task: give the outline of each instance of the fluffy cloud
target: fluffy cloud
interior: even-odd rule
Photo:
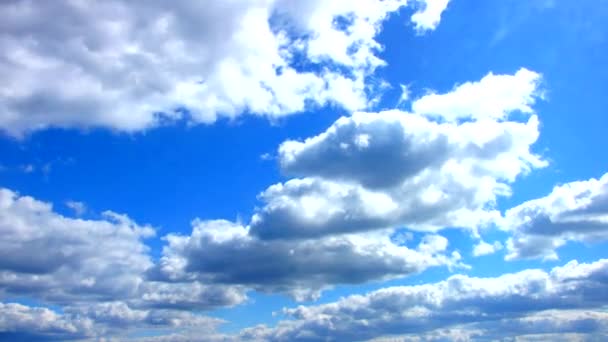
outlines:
[[[155,235],[151,227],[138,225],[126,216],[106,211],[102,220],[89,220],[69,218],[54,212],[50,204],[0,188],[0,293],[1,297],[22,296],[31,297],[54,303],[98,302],[123,300],[136,307],[203,309],[240,303],[245,299],[244,290],[237,287],[217,286],[195,282],[183,284],[174,284],[149,281],[145,274],[153,265],[148,253],[148,248],[141,239]]]
[[[495,75],[491,72],[478,82],[467,82],[454,88],[451,92],[444,94],[431,93],[413,102],[412,106],[413,112],[433,117],[438,117],[450,121],[455,121],[463,119],[505,119],[512,111],[519,111],[523,113],[533,113],[532,106],[538,97],[542,97],[542,92],[539,88],[541,78],[538,73],[522,68],[513,75]]]
[[[514,75],[486,76],[479,84],[487,83],[488,78],[504,93],[505,101],[499,101],[490,108],[484,104],[487,99],[482,96],[471,98],[460,104],[444,105],[439,113],[443,118],[462,117],[474,112],[473,120],[463,122],[437,121],[420,113],[410,113],[394,110],[377,113],[357,113],[339,119],[323,133],[303,141],[286,141],[280,146],[278,156],[282,171],[287,175],[301,177],[270,187],[260,195],[265,204],[254,216],[251,223],[252,232],[263,239],[311,237],[399,226],[422,230],[435,230],[450,226],[476,228],[496,219],[500,215],[492,208],[498,196],[510,195],[510,184],[519,176],[535,168],[545,167],[546,162],[532,152],[531,147],[539,137],[537,115],[530,115],[527,121],[507,120],[509,113],[517,110],[530,113],[532,108],[514,106],[512,102],[533,103],[538,92],[534,85],[523,89],[511,79],[534,73],[520,70]],[[460,96],[461,87],[450,93],[436,96],[451,98]]]
[[[167,244],[155,275],[166,281],[190,281],[194,279],[204,282],[245,285],[264,292],[285,292],[299,300],[317,297],[321,289],[338,284],[352,284],[413,274],[433,266],[460,266],[458,253],[447,254],[447,239],[429,234],[415,249],[394,244],[386,233],[362,235],[346,235],[315,240],[291,241],[264,241],[250,235],[246,227],[227,221],[195,221],[191,236],[168,235]]]
[[[199,331],[212,331],[224,321],[218,319],[200,315],[191,312],[185,311],[161,309],[134,309],[122,302],[107,302],[88,305],[70,306],[64,309],[64,314],[69,317],[85,317],[90,320],[96,325],[95,332],[99,335],[117,335],[121,334],[122,330],[134,330],[156,328],[182,328],[195,329]]]
[[[557,259],[556,249],[569,241],[576,241],[589,243],[608,240],[608,174],[604,174],[600,179],[593,179],[568,183],[555,187],[551,193],[545,197],[528,201],[507,211],[501,224],[504,229],[512,233],[513,237],[508,240],[507,245],[509,253],[506,257],[510,259],[521,258],[534,258]]]
[[[493,338],[502,338],[523,335],[531,338],[536,334],[545,334],[558,332],[571,333],[606,333],[605,326],[608,316],[605,312],[600,310],[608,299],[608,259],[582,265],[573,261],[562,267],[557,267],[549,272],[534,269],[492,278],[477,278],[460,275],[453,276],[444,281],[432,284],[386,288],[364,295],[349,296],[333,303],[283,310],[292,319],[280,322],[276,328],[257,327],[244,332],[245,336],[271,341],[363,340],[384,336],[409,334],[402,340],[414,340],[421,336],[436,337],[447,329],[465,326],[474,333],[499,334]]]
[[[496,252],[503,249],[503,245],[499,241],[495,241],[495,242],[491,244],[486,242],[482,240],[480,240],[477,244],[473,246],[473,256],[481,256],[495,253]]]
[[[18,304],[12,303],[0,303],[0,339],[10,341],[47,340],[69,340],[82,339],[92,335],[93,322],[89,319],[83,318],[81,319],[63,316],[52,311],[46,308],[33,308]]]
[[[192,122],[213,122],[220,116],[233,117],[247,111],[262,115],[280,116],[304,110],[308,103],[325,104],[330,102],[354,111],[367,106],[370,87],[366,80],[383,61],[376,56],[381,47],[375,39],[385,19],[406,4],[406,0],[325,1],[281,0],[207,1],[203,4],[186,1],[148,1],[144,4],[120,0],[97,2],[65,0],[39,4],[21,0],[0,3],[0,19],[3,34],[0,40],[0,75],[0,128],[13,136],[48,127],[79,127],[102,126],[125,131],[137,131],[165,122],[184,118]],[[430,29],[436,25],[436,20],[429,26],[418,18],[436,12],[436,1],[429,1],[428,8],[413,18],[420,25]],[[62,20],[47,20],[60,15]]]
[[[142,243],[141,238],[153,236],[155,231],[150,227],[138,225],[125,216],[105,211],[103,220],[85,220],[68,218],[53,212],[51,205],[26,196],[21,196],[7,189],[0,189],[0,262],[0,293],[34,294],[49,300],[61,301],[87,297],[111,298],[129,296],[142,282],[141,274],[152,265],[146,253],[148,248]]]
[[[450,0],[429,0],[425,1],[417,1],[422,4],[422,8],[413,15],[411,19],[415,24],[415,28],[420,32],[428,30],[433,30],[437,27],[439,23],[441,18],[441,14],[447,9],[448,4]]]
[[[133,332],[141,330],[179,328],[198,333],[200,335],[211,334],[222,321],[218,319],[197,315],[189,312],[169,310],[141,310],[133,309],[121,302],[108,302],[65,307],[62,313],[58,313],[47,308],[41,307],[31,307],[14,303],[0,303],[0,339],[14,341],[57,341],[90,339],[94,338],[98,340],[106,336],[116,337],[123,336],[128,332]]]
[[[565,342],[576,341],[602,341],[608,333],[606,326],[608,322],[608,314],[603,311],[579,310],[547,310],[517,318],[511,318],[492,321],[469,323],[448,328],[442,328],[424,333],[376,338],[371,340],[375,342],[406,342],[439,341],[493,341],[497,340],[508,341],[561,341]]]

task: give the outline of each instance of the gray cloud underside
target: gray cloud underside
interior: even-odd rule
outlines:
[[[165,281],[181,282],[194,279],[204,282],[246,285],[265,292],[285,292],[298,299],[317,298],[320,290],[338,284],[354,284],[409,275],[434,266],[461,266],[459,253],[447,253],[448,242],[444,237],[428,235],[417,247],[398,245],[391,241],[388,232],[365,235],[348,235],[318,240],[288,241],[264,241],[250,235],[246,227],[227,221],[195,221],[191,236],[171,235],[167,237],[168,244],[158,265],[151,274]]]
[[[260,326],[245,329],[234,335],[221,334],[214,330],[221,321],[204,317],[160,311],[152,312],[131,309],[119,303],[109,303],[81,308],[68,308],[62,315],[43,308],[32,308],[16,304],[3,304],[0,313],[0,330],[7,336],[26,332],[49,339],[59,336],[63,339],[91,336],[93,328],[116,329],[122,325],[141,324],[150,327],[157,325],[185,328],[182,332],[150,338],[143,338],[138,341],[342,341],[346,340],[449,341],[523,340],[528,341],[548,339],[565,340],[577,339],[595,341],[607,337],[608,314],[604,309],[608,299],[608,260],[603,259],[592,263],[580,263],[573,261],[549,271],[531,269],[492,278],[478,278],[455,274],[444,281],[431,284],[385,288],[363,295],[352,295],[331,303],[284,309],[283,314],[290,318],[279,322],[275,328]]]

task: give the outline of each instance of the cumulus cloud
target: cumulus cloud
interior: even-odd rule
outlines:
[[[144,3],[116,0],[99,2],[69,1],[35,4],[29,1],[20,0],[0,3],[2,28],[0,68],[0,129],[16,136],[48,127],[82,127],[101,126],[124,131],[138,131],[169,121],[185,119],[193,123],[210,123],[221,117],[234,117],[245,111],[275,117],[302,111],[311,103],[321,105],[332,103],[351,110],[367,107],[370,86],[366,79],[385,63],[377,56],[382,47],[376,40],[383,21],[406,4],[406,0],[325,1],[275,0],[207,1],[203,4],[189,1],[148,1]],[[429,1],[428,9],[435,9],[434,1]],[[47,20],[60,15],[63,20]]]
[[[414,24],[415,22],[415,27],[418,32],[423,32],[429,30],[434,30],[438,25],[441,19],[441,15],[447,8],[450,0],[427,0],[423,1],[417,0],[417,2],[421,4],[421,8],[415,13],[413,15],[411,19]]]
[[[60,301],[90,296],[97,297],[120,297],[133,292],[142,280],[140,274],[152,264],[146,253],[147,248],[140,239],[155,235],[152,227],[138,225],[127,217],[111,212],[105,212],[102,220],[84,220],[68,218],[53,212],[51,205],[26,196],[21,196],[7,189],[0,189],[0,233],[3,237],[0,241],[0,292],[23,294],[34,294],[43,298]]]
[[[545,162],[531,151],[531,146],[538,138],[538,118],[531,114],[527,120],[497,120],[492,116],[465,122],[442,122],[419,114],[393,110],[377,113],[357,113],[339,119],[323,133],[303,141],[286,141],[279,148],[278,159],[284,173],[298,177],[269,187],[259,196],[266,204],[256,211],[248,225],[221,220],[194,221],[192,233],[186,236],[170,234],[160,262],[150,273],[157,280],[179,282],[196,280],[204,283],[242,285],[261,291],[287,293],[297,299],[315,298],[325,288],[340,284],[354,284],[409,275],[434,266],[462,266],[459,252],[447,250],[449,241],[438,235],[428,235],[416,246],[400,245],[390,238],[396,227],[433,231],[453,226],[473,228],[496,221],[501,214],[492,208],[497,197],[510,194],[509,184],[532,169],[546,166]],[[503,109],[505,115],[516,109],[508,107]],[[522,97],[534,96],[534,88]]]
[[[19,304],[13,303],[0,303],[0,339],[8,341],[49,340],[74,340],[89,337],[93,334],[93,323],[90,319],[66,317],[56,313],[46,308],[33,308]]]
[[[236,304],[245,300],[244,290],[238,287],[218,286],[196,282],[181,284],[167,284],[147,279],[146,273],[154,265],[142,240],[155,234],[153,227],[139,225],[126,216],[107,211],[100,220],[85,220],[66,217],[54,212],[51,205],[28,196],[22,196],[7,189],[0,189],[0,287],[0,296],[32,297],[51,303],[68,304],[78,302],[90,303],[122,300],[136,307],[187,309],[205,309]]]
[[[156,271],[156,277],[175,282],[196,279],[207,283],[240,284],[265,292],[285,292],[299,300],[319,297],[319,291],[333,285],[342,284],[353,284],[408,275],[420,272],[430,267],[445,265],[451,267],[461,266],[459,253],[447,254],[448,242],[444,237],[428,235],[416,248],[394,245],[387,233],[362,235],[346,235],[315,240],[289,241],[264,241],[250,235],[246,227],[227,221],[194,221],[192,234],[188,236],[170,235],[166,238],[168,243]]]
[[[120,330],[136,330],[154,328],[186,328],[207,331],[212,331],[224,321],[218,319],[200,315],[189,311],[172,310],[164,309],[134,309],[122,302],[107,302],[93,304],[70,306],[64,309],[64,314],[70,317],[85,317],[93,322],[97,325],[95,331],[100,335],[118,335],[124,332]]]
[[[218,319],[183,311],[169,310],[147,310],[133,309],[121,302],[107,302],[105,303],[81,304],[66,307],[59,313],[45,307],[31,307],[15,303],[0,303],[0,339],[14,341],[59,341],[93,339],[99,340],[109,336],[114,338],[124,336],[129,332],[156,329],[183,329],[193,332],[197,332],[199,336],[212,335],[215,330],[223,321]]]
[[[456,275],[438,283],[413,286],[392,287],[375,291],[365,295],[353,295],[332,303],[313,306],[300,306],[283,312],[292,319],[282,321],[274,328],[259,326],[243,332],[247,336],[269,341],[289,341],[362,340],[394,335],[404,335],[403,340],[415,340],[424,334],[431,340],[446,329],[466,327],[465,329],[478,334],[488,334],[500,339],[521,335],[529,336],[559,332],[568,333],[606,333],[605,326],[608,316],[601,308],[605,305],[608,286],[608,260],[603,259],[589,264],[579,264],[575,260],[562,267],[557,267],[548,272],[534,269],[499,276],[495,278],[478,278],[461,275]]]
[[[517,111],[524,113],[533,113],[532,107],[538,98],[543,96],[542,91],[539,87],[541,80],[541,74],[522,68],[512,75],[497,75],[490,73],[477,82],[467,82],[456,87],[450,92],[443,94],[430,93],[412,102],[412,110],[417,113],[428,116],[440,118],[449,121],[456,121],[466,119],[491,119],[495,120],[504,119],[512,112]]]
[[[473,246],[473,256],[480,256],[492,254],[503,249],[503,246],[501,242],[497,241],[491,244],[486,242],[482,240],[480,240],[477,244]]]
[[[507,259],[528,258],[534,258],[557,259],[556,249],[570,241],[575,241],[589,243],[608,240],[608,174],[604,174],[601,178],[572,182],[556,186],[550,194],[544,197],[528,201],[520,205],[506,211],[504,219],[501,223],[502,227],[514,236],[507,241],[508,254]]]
[[[286,141],[279,147],[278,156],[282,171],[287,175],[299,177],[270,187],[259,196],[266,203],[254,216],[251,223],[252,232],[263,239],[311,237],[400,226],[421,230],[435,230],[450,226],[476,228],[496,219],[500,215],[492,208],[498,196],[510,195],[510,184],[519,176],[548,164],[530,149],[539,137],[539,122],[537,116],[532,114],[523,121],[508,118],[508,114],[518,109],[507,101],[490,108],[483,104],[487,99],[478,95],[461,104],[445,105],[440,111],[441,117],[462,116],[460,112],[477,113],[472,120],[461,122],[438,120],[423,115],[393,110],[376,113],[359,112],[339,119],[322,134],[300,141]],[[538,95],[535,87],[520,89],[518,84],[509,78],[519,77],[520,71],[513,76],[502,76],[494,82],[507,93],[517,93],[518,101],[529,103]],[[461,91],[458,87],[454,92],[440,96],[457,97]],[[502,119],[498,119],[492,111],[500,111]]]

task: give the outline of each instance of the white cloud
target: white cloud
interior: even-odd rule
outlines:
[[[460,257],[457,253],[446,256],[448,244],[446,239],[437,235],[428,236],[414,249],[394,244],[390,239],[388,232],[363,235],[345,235],[320,239],[296,241],[264,241],[250,235],[247,227],[226,221],[197,221],[193,223],[193,233],[188,236],[170,235],[166,238],[168,243],[156,271],[159,278],[169,281],[182,281],[196,279],[206,283],[239,284],[265,292],[284,292],[299,300],[316,298],[321,290],[339,284],[353,284],[405,276],[420,272],[430,267],[437,266],[460,267]]]
[[[477,244],[473,246],[473,256],[480,256],[492,254],[503,249],[503,245],[498,241],[495,241],[495,242],[491,244],[486,242],[482,240],[480,240]]]
[[[138,225],[127,217],[111,212],[104,213],[104,219],[97,221],[73,219],[62,216],[52,211],[51,205],[26,196],[21,196],[7,189],[0,189],[0,233],[3,237],[0,241],[0,292],[24,294],[35,294],[47,299],[62,300],[95,296],[126,296],[134,291],[142,280],[141,273],[153,264],[146,254],[147,248],[139,239],[152,236],[156,233],[151,227]]]
[[[584,181],[578,181],[556,186],[550,194],[544,197],[528,201],[507,211],[504,218],[499,224],[514,236],[507,241],[508,259],[525,258],[534,258],[557,259],[556,249],[570,241],[574,241],[590,243],[608,240],[608,174],[604,174],[601,178]]]
[[[454,88],[451,92],[444,94],[431,93],[413,101],[412,110],[417,113],[428,116],[441,118],[450,121],[456,121],[462,119],[489,119],[496,120],[505,119],[509,113],[516,111],[528,114],[533,112],[532,106],[538,97],[542,97],[542,93],[539,87],[541,76],[535,72],[522,68],[513,75],[497,75],[490,73],[477,82],[467,82]]]
[[[147,274],[153,264],[143,239],[154,235],[155,231],[149,226],[139,225],[126,216],[107,211],[100,220],[87,220],[65,217],[53,211],[51,205],[27,196],[21,196],[7,189],[0,189],[0,288],[0,296],[32,297],[50,303],[122,301],[137,307],[201,309],[232,305],[245,301],[244,288],[189,282],[182,284],[163,283],[149,280]]]
[[[189,1],[149,1],[142,3],[120,0],[97,2],[65,1],[37,4],[20,0],[0,3],[2,28],[0,68],[0,129],[17,136],[48,127],[82,127],[101,126],[123,131],[138,131],[166,122],[184,118],[184,107],[190,112],[185,119],[192,123],[210,123],[221,117],[234,117],[245,111],[275,117],[303,111],[309,102],[320,105],[334,103],[349,110],[363,109],[373,99],[368,99],[366,78],[385,63],[377,56],[382,47],[376,40],[383,21],[406,4],[406,0],[323,1],[281,0],[207,1],[203,4]],[[63,20],[47,20],[60,14]]]
[[[149,310],[133,309],[121,302],[108,302],[92,304],[78,304],[74,306],[67,306],[59,313],[44,307],[31,307],[14,303],[0,303],[0,340],[15,341],[34,341],[101,340],[105,337],[119,338],[131,333],[140,331],[149,333],[153,329],[177,329],[195,332],[200,336],[212,335],[218,325],[224,322],[218,319],[183,311],[167,310]]]
[[[498,219],[499,213],[492,208],[498,196],[510,195],[510,183],[533,169],[544,167],[547,163],[531,151],[531,147],[539,137],[539,122],[536,115],[531,115],[527,121],[507,120],[496,121],[493,116],[465,122],[439,122],[419,114],[392,110],[378,113],[355,113],[349,117],[342,117],[324,132],[303,141],[285,141],[279,148],[278,157],[283,173],[290,176],[302,177],[271,186],[259,196],[266,204],[254,214],[251,224],[252,232],[264,239],[285,238],[301,238],[403,226],[419,230],[437,230],[450,226],[476,228]],[[461,108],[445,106],[441,115],[448,117]],[[481,97],[469,100],[471,108],[484,108],[472,100],[487,101]],[[535,98],[536,89],[531,87],[525,97]],[[502,90],[516,85],[507,78],[500,78],[507,81]],[[501,110],[507,115],[511,108]]]
[[[411,19],[414,24],[415,22],[415,27],[418,32],[423,32],[429,30],[434,30],[438,25],[441,19],[441,15],[447,8],[450,0],[415,0],[421,4],[422,8],[415,13],[413,15]]]
[[[399,107],[410,101],[410,88],[408,85],[400,84],[401,94],[396,105],[396,107]]]
[[[33,308],[19,304],[13,303],[0,303],[0,339],[5,340],[25,341],[30,340],[64,340],[81,339],[92,335],[93,322],[89,319],[85,318],[77,318],[65,317],[46,308]]]
[[[442,328],[423,333],[384,337],[372,339],[373,342],[401,342],[444,341],[494,341],[501,340],[522,342],[527,341],[561,341],[565,342],[576,341],[600,341],[604,339],[608,331],[605,327],[608,322],[608,313],[602,311],[580,310],[547,310],[517,318],[508,318],[497,321],[493,320],[462,324],[447,328]]]
[[[601,334],[606,334],[605,324],[608,320],[608,314],[601,309],[606,304],[608,260],[600,260],[589,264],[580,264],[574,261],[548,272],[533,269],[491,278],[477,278],[460,275],[451,276],[447,280],[432,284],[386,288],[363,295],[352,295],[335,302],[313,306],[301,306],[283,311],[291,319],[282,321],[274,328],[256,327],[243,332],[243,336],[269,341],[282,341],[363,340],[394,335],[403,335],[402,339],[396,340],[412,341],[425,336],[432,341],[449,331],[453,337],[462,328],[461,336],[480,334],[489,339],[502,339],[521,335],[527,338],[537,334],[562,333]]]

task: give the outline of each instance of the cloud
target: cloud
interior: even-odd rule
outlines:
[[[447,280],[432,284],[386,288],[363,295],[352,295],[335,302],[313,306],[301,306],[283,311],[291,319],[282,321],[274,328],[256,327],[242,333],[247,336],[269,341],[285,341],[362,340],[394,335],[405,335],[412,340],[429,333],[437,335],[443,329],[461,328],[465,326],[469,331],[485,334],[495,334],[494,338],[501,339],[509,337],[560,332],[567,333],[606,333],[605,326],[608,316],[601,308],[605,305],[608,286],[608,260],[603,259],[589,264],[582,264],[572,261],[564,266],[554,268],[550,272],[534,269],[499,276],[495,278],[478,278],[461,275],[450,276]]]
[[[604,174],[601,178],[572,182],[556,186],[550,194],[544,197],[524,202],[520,205],[506,211],[504,219],[501,223],[502,228],[514,235],[507,241],[508,259],[527,258],[534,258],[557,259],[556,249],[570,241],[590,243],[608,240],[608,174]]]
[[[146,273],[153,265],[148,249],[142,240],[155,234],[153,227],[139,225],[126,216],[107,211],[100,220],[89,220],[69,218],[53,212],[51,205],[28,196],[22,196],[7,189],[0,189],[0,292],[2,296],[32,297],[46,302],[62,304],[77,302],[87,302],[124,301],[135,307],[152,307],[202,309],[233,305],[245,299],[244,290],[238,287],[218,286],[193,282],[182,284],[166,284],[146,279]]]
[[[162,259],[152,273],[160,280],[177,282],[195,279],[204,283],[238,284],[265,292],[284,292],[299,300],[314,298],[325,288],[340,284],[354,284],[406,276],[433,266],[462,266],[459,251],[447,252],[447,239],[437,235],[427,235],[415,248],[400,246],[390,239],[395,228],[403,227],[431,231],[454,226],[472,228],[497,221],[499,213],[491,207],[498,197],[510,194],[509,185],[517,176],[547,164],[529,149],[538,137],[538,118],[533,114],[525,122],[482,120],[457,123],[439,122],[417,114],[395,111],[376,113],[356,113],[349,117],[342,117],[320,135],[301,141],[287,141],[280,146],[278,156],[282,171],[289,175],[304,176],[271,186],[260,195],[265,205],[256,211],[248,226],[221,220],[195,222],[190,236],[169,235]]]
[[[397,102],[396,107],[400,107],[404,105],[406,103],[410,101],[411,92],[410,87],[409,85],[400,84],[401,94]]]
[[[410,275],[434,266],[459,267],[460,254],[447,254],[447,240],[441,236],[429,235],[414,249],[394,244],[387,233],[360,235],[345,235],[314,240],[292,241],[264,241],[250,235],[246,227],[227,221],[197,221],[193,222],[193,230],[190,236],[170,235],[166,237],[167,244],[155,275],[160,279],[176,282],[195,279],[205,283],[238,284],[250,287],[263,292],[284,292],[299,300],[316,298],[321,290],[339,284],[354,284]]]
[[[322,134],[300,141],[288,140],[279,146],[278,157],[283,174],[297,178],[271,186],[259,196],[266,204],[254,214],[251,223],[251,233],[265,239],[314,237],[400,226],[420,230],[436,230],[448,227],[468,227],[474,230],[496,219],[500,214],[492,208],[498,196],[510,195],[510,183],[533,169],[546,166],[547,162],[530,150],[540,134],[538,117],[530,113],[527,122],[504,117],[500,120],[491,113],[484,117],[480,114],[465,122],[447,122],[415,113],[391,110],[377,113],[358,112],[348,117],[341,117]],[[520,89],[509,77],[518,77],[519,72],[514,76],[503,76],[492,83],[507,82],[498,87],[507,92],[521,93],[522,101],[536,97],[536,88]],[[472,110],[495,110],[484,106],[485,98],[479,96],[467,100],[467,106]],[[458,116],[463,106],[457,105],[441,107],[443,117]],[[507,106],[500,109],[501,115],[507,115],[517,108]],[[458,87],[454,92],[442,96],[455,97],[460,91]]]
[[[486,242],[482,240],[480,240],[477,244],[473,246],[473,256],[480,256],[492,254],[503,249],[503,245],[498,241],[495,241],[495,242],[491,244]]]
[[[14,303],[0,303],[0,339],[14,341],[58,341],[92,339],[99,340],[106,336],[120,337],[130,333],[155,329],[179,329],[196,332],[201,336],[212,333],[223,321],[215,318],[194,314],[190,312],[169,310],[145,310],[133,309],[121,302],[107,302],[101,303],[71,306],[64,307],[61,314],[44,307],[31,307]]]
[[[138,225],[127,217],[111,212],[105,212],[103,220],[96,221],[67,218],[53,212],[50,204],[38,201],[28,196],[20,196],[16,193],[6,189],[0,189],[0,232],[3,237],[0,242],[0,288],[2,292],[37,295],[43,298],[60,301],[90,296],[111,297],[127,295],[136,289],[141,280],[140,274],[152,264],[147,255],[147,247],[141,242],[141,238],[153,236],[155,232],[151,227]]]
[[[496,340],[517,341],[599,341],[604,339],[608,331],[605,327],[608,322],[608,314],[603,311],[579,310],[548,310],[515,318],[511,318],[492,321],[469,323],[447,328],[436,329],[425,333],[394,336],[377,338],[370,340],[376,342],[410,342],[433,341],[492,341]]]
[[[200,4],[187,1],[149,1],[143,4],[120,0],[89,3],[70,1],[36,4],[21,0],[1,3],[0,8],[3,36],[0,42],[0,72],[3,76],[0,86],[0,129],[15,136],[50,127],[105,127],[121,131],[140,131],[163,123],[184,119],[191,123],[212,123],[220,117],[234,117],[244,112],[276,117],[303,111],[309,105],[335,104],[350,110],[366,108],[372,90],[366,80],[378,68],[386,63],[377,56],[382,47],[376,40],[383,21],[406,4],[406,0],[324,1],[274,0],[210,1]],[[62,21],[46,20],[61,14]]]
[[[423,32],[429,30],[434,30],[438,25],[441,19],[441,15],[447,8],[450,0],[417,0],[417,2],[421,4],[422,7],[415,13],[413,15],[411,19],[414,24],[415,22],[415,27],[418,32]]]
[[[496,120],[505,119],[509,113],[517,111],[528,114],[533,112],[532,106],[538,97],[542,98],[542,92],[539,87],[542,75],[521,67],[514,75],[497,75],[490,73],[477,82],[467,82],[454,88],[451,92],[444,94],[431,93],[412,102],[412,110],[417,113],[432,117],[437,117],[451,122],[466,119],[491,119]]]
[[[85,317],[95,323],[97,333],[102,332],[106,335],[117,335],[125,332],[121,330],[138,330],[154,328],[193,328],[200,331],[201,330],[211,331],[224,321],[218,319],[200,315],[187,311],[159,309],[134,309],[122,302],[108,302],[85,305],[68,306],[64,309],[64,313],[72,317]]]
[[[72,210],[73,210],[76,215],[79,216],[83,215],[87,210],[87,208],[85,204],[81,202],[75,201],[70,201],[65,201],[65,205]]]

